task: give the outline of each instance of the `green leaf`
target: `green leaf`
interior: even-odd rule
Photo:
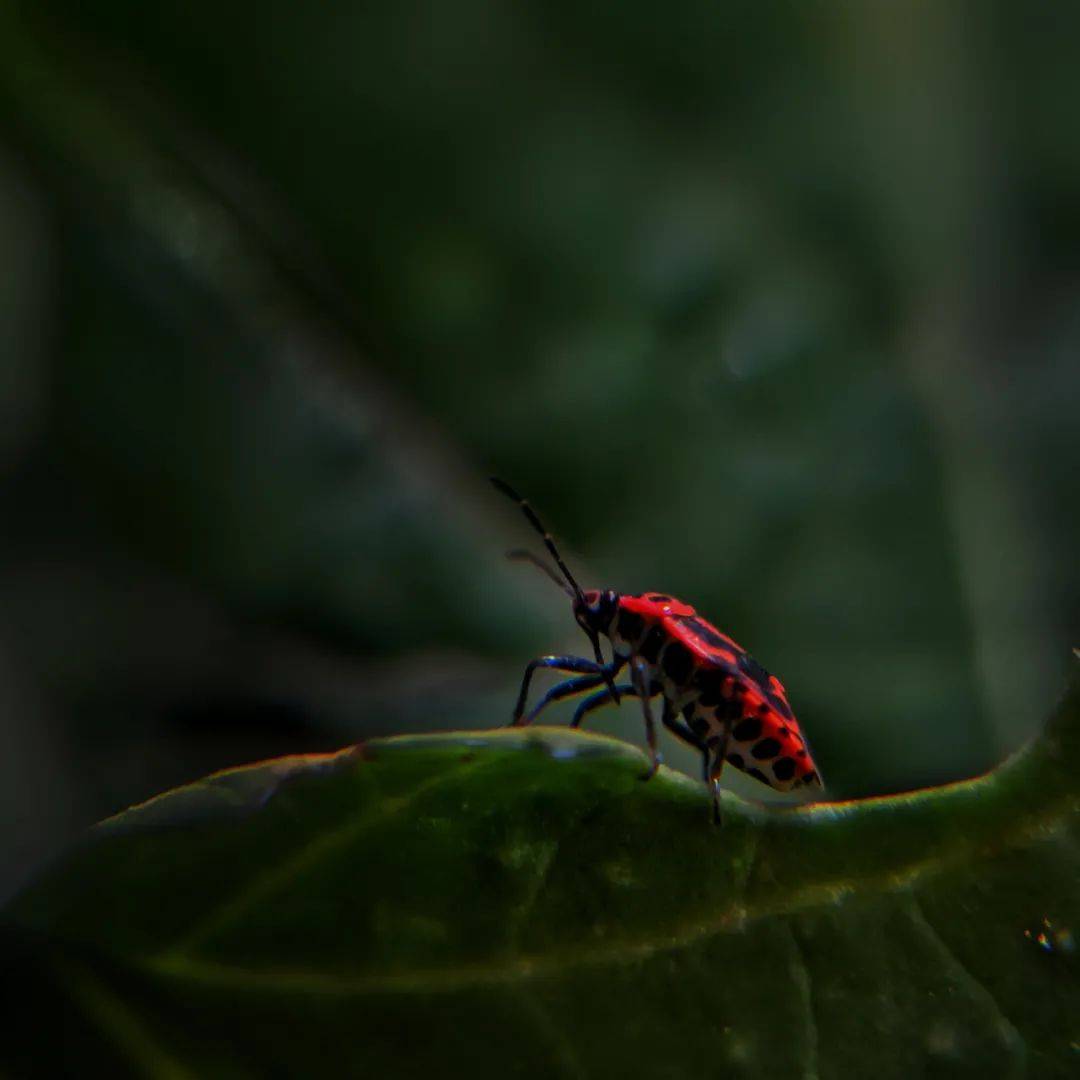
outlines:
[[[1072,936],[1080,914],[1079,785],[1080,687],[1074,684],[1040,738],[985,777],[907,795],[777,810],[725,796],[725,825],[712,827],[702,786],[669,770],[645,784],[640,750],[596,735],[550,728],[380,739],[335,755],[284,759],[228,771],[155,799],[100,824],[84,844],[18,898],[8,913],[9,936],[18,946],[7,968],[26,1009],[3,1049],[13,1067],[66,1068],[91,1061],[163,1075],[279,1075],[334,1071],[366,1075],[677,1076],[1065,1076],[1080,1067],[1080,970]]]

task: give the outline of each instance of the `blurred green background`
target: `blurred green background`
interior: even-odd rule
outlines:
[[[983,771],[1030,736],[1056,696],[1080,629],[1076,559],[1080,310],[1080,145],[1072,112],[1080,93],[1080,7],[1062,4],[671,4],[333,3],[0,3],[0,895],[93,820],[203,772],[273,754],[332,748],[368,735],[505,722],[524,661],[542,651],[584,647],[559,592],[500,554],[533,538],[483,479],[496,471],[531,496],[587,583],[681,595],[783,677],[834,796],[864,796]],[[630,706],[597,717],[594,727],[641,741],[639,714]],[[692,758],[669,745],[668,761],[693,770]],[[764,790],[736,776],[731,786],[757,798]]]

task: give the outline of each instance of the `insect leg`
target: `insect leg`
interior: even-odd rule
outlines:
[[[690,729],[688,725],[678,719],[675,709],[671,702],[665,697],[662,719],[663,724],[676,736],[701,752],[702,758],[702,778],[707,788],[711,786],[710,773],[710,751],[705,742]],[[716,812],[714,805],[714,817]]]
[[[572,719],[570,726],[576,728],[580,726],[587,713],[612,701],[610,691],[606,687],[603,692],[591,695],[579,704]],[[635,689],[630,685],[624,684],[617,687],[618,692],[634,697]]]
[[[712,789],[713,805],[713,820],[716,825],[722,824],[722,818],[720,804],[720,789],[719,782],[725,761],[732,728],[732,721],[730,717],[724,719],[722,734],[716,749],[712,765],[707,774],[707,782]]]
[[[578,657],[553,655],[538,658],[530,662],[526,667],[518,699],[513,713],[512,726],[517,726],[521,724],[528,692],[534,672],[539,668],[549,668],[571,673],[597,675],[604,681],[621,668],[624,661],[620,660],[615,664],[602,665],[594,661]]]
[[[542,710],[552,703],[596,687],[604,683],[604,676],[599,674],[581,676],[564,681],[551,688],[530,711],[525,717],[521,724],[526,725],[532,723]]]
[[[647,780],[652,778],[658,770],[661,763],[661,757],[658,749],[656,728],[650,703],[648,665],[642,657],[636,656],[631,659],[631,673],[634,693],[641,698],[646,730],[646,736],[650,759],[650,770],[642,779]]]
[[[677,718],[675,710],[670,701],[665,698],[662,719],[663,725],[676,736],[693,747],[704,752],[706,748],[704,742],[696,735],[690,729],[686,724]]]

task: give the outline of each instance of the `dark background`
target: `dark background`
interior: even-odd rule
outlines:
[[[685,597],[783,677],[834,796],[847,798],[957,778],[987,768],[1034,732],[1058,692],[1078,630],[1076,402],[1080,387],[1080,141],[1076,133],[1080,9],[1073,5],[597,3],[137,3],[0,6],[0,894],[91,821],[210,770],[273,754],[329,749],[368,735],[505,722],[523,662],[540,651],[585,647],[558,592],[500,554],[533,538],[483,480],[495,471],[529,493],[587,582]],[[641,741],[639,715],[628,706],[594,725]],[[737,776],[731,786],[756,798],[765,790]]]

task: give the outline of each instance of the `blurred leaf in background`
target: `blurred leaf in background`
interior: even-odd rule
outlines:
[[[261,754],[330,747],[366,734],[503,721],[523,661],[576,640],[559,594],[499,560],[526,532],[481,486],[487,470],[506,475],[541,508],[590,582],[681,594],[783,677],[835,795],[894,790],[981,771],[1031,734],[1058,687],[1077,627],[1076,508],[1080,147],[1068,107],[1080,87],[1071,49],[1080,21],[1075,8],[930,5],[628,5],[463,3],[150,5],[114,0],[99,5],[6,3],[0,10],[0,340],[3,344],[0,701],[7,739],[3,848],[7,887],[69,831],[161,788]],[[596,725],[640,739],[639,718],[627,707]]]

